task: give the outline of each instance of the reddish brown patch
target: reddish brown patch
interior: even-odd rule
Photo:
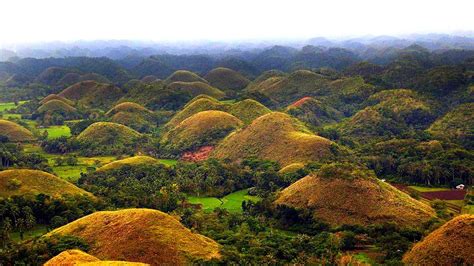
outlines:
[[[448,200],[462,200],[464,199],[466,194],[466,190],[450,190],[448,191],[443,191],[425,192],[421,193],[423,197],[424,197],[431,200],[435,199]]]
[[[307,97],[309,96],[305,97],[304,97],[290,105],[293,107],[299,107],[307,101],[311,99],[311,97]]]
[[[210,153],[214,150],[214,147],[212,146],[203,146],[194,151],[188,151],[183,153],[181,157],[181,160],[185,161],[189,161],[194,162],[205,160],[209,157]]]

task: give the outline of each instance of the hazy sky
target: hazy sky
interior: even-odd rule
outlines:
[[[179,40],[244,40],[267,39],[299,39],[320,36],[334,37],[372,35],[394,35],[412,33],[447,33],[455,31],[474,31],[474,0],[445,0],[441,1],[429,0],[331,0],[321,1],[291,0],[287,1],[245,0],[232,1],[218,0],[154,0],[22,0],[0,0],[0,44],[59,40],[59,41],[111,39],[146,40],[160,41]]]

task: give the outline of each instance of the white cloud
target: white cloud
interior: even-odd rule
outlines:
[[[474,0],[435,1],[409,0],[388,1],[380,0],[331,0],[321,1],[299,0],[282,1],[252,0],[229,1],[209,0],[172,0],[166,1],[136,0],[3,0],[0,3],[0,43],[34,42],[60,40],[60,41],[110,39],[151,40],[157,41],[172,40],[221,40],[306,38],[317,36],[337,37],[342,36],[377,35],[392,35],[410,33],[469,31],[474,30],[474,17],[471,12],[474,8]]]

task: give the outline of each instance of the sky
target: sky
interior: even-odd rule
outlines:
[[[303,39],[319,36],[334,38],[373,35],[399,35],[415,33],[450,33],[464,31],[474,31],[474,0],[395,0],[327,0],[323,1],[295,0],[286,1],[248,0],[228,1],[222,0],[59,0],[0,0],[0,44],[87,40],[139,40],[156,42],[206,40],[214,41]]]

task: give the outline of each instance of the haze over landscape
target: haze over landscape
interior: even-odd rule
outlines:
[[[342,1],[210,1],[128,1],[44,1],[1,1],[0,7],[0,265],[301,265],[474,265],[474,22],[472,1]]]

